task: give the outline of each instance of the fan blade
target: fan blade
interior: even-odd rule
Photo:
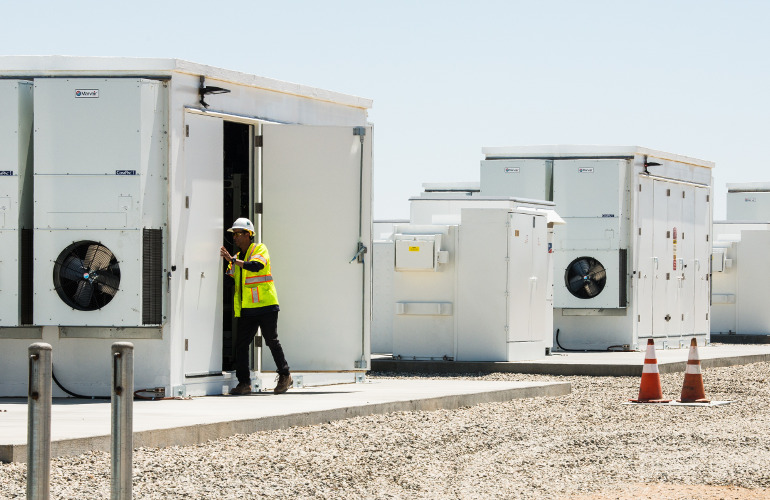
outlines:
[[[103,246],[93,244],[95,245],[89,245],[84,262],[85,264],[91,272],[98,271],[105,269],[108,267],[113,256],[112,253]]]
[[[104,293],[114,296],[118,290],[120,279],[108,273],[104,273],[98,275],[94,280],[96,287],[98,291]]]
[[[590,268],[588,264],[584,258],[575,262],[572,267],[571,271],[573,274],[580,275],[581,277],[585,276],[588,272]]]
[[[597,295],[601,290],[597,284],[592,280],[586,280],[585,282],[584,289],[586,293],[588,298],[591,298]]]
[[[71,255],[66,258],[61,266],[59,273],[60,273],[60,277],[75,281],[82,279],[84,271],[83,261],[77,257]]]
[[[602,267],[602,269],[595,272],[596,273],[589,274],[590,279],[595,282],[600,282],[606,279],[606,272]]]
[[[605,270],[604,266],[597,261],[594,261],[590,267],[590,268],[587,274],[591,275],[595,273],[600,272]]]
[[[78,283],[77,290],[73,298],[77,304],[83,307],[87,307],[90,303],[92,299],[93,295],[93,286],[89,281],[83,280]]]
[[[570,279],[568,285],[570,292],[574,293],[579,291],[581,287],[583,287],[584,283],[584,279],[580,276],[575,276]]]

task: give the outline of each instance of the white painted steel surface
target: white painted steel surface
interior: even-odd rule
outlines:
[[[770,309],[765,305],[770,279],[770,263],[767,258],[767,249],[770,244],[770,224],[765,223],[735,222],[720,221],[714,223],[714,256],[722,255],[730,265],[725,265],[722,271],[715,271],[712,276],[711,332],[716,333],[760,334],[765,335],[770,334]]]
[[[551,331],[545,331],[546,299],[548,248],[545,215],[505,209],[481,209],[467,208],[462,211],[463,223],[460,229],[459,254],[462,260],[458,268],[457,361],[509,361],[539,359],[545,356],[546,339],[550,339]]]
[[[546,299],[550,294],[548,221],[554,204],[542,201],[487,197],[476,198],[454,193],[425,193],[418,199],[412,198],[413,213],[421,223],[395,225],[392,247],[403,241],[403,252],[408,251],[409,242],[435,240],[445,263],[438,263],[435,272],[426,272],[416,266],[404,267],[392,262],[394,307],[392,333],[392,354],[407,359],[454,359],[460,361],[507,361],[542,358],[553,343],[548,317],[552,317],[551,302]],[[441,217],[454,218],[458,223],[447,225],[436,225],[424,223]]]
[[[484,148],[485,161],[506,163],[515,160],[534,162],[553,161],[553,200],[559,213],[568,224],[554,229],[554,329],[560,332],[564,348],[589,349],[604,349],[611,345],[638,346],[640,338],[656,337],[660,342],[676,348],[682,336],[697,335],[702,343],[707,340],[709,329],[709,272],[711,204],[710,200],[713,163],[636,146],[593,146],[554,145],[518,147]],[[574,299],[564,290],[563,277],[564,267],[576,257],[622,250],[627,251],[625,280],[618,276],[620,253],[614,258],[608,257],[613,276],[608,275],[606,289],[594,299]],[[674,270],[673,227],[686,236],[677,240],[677,264]],[[621,305],[624,295],[618,288],[625,281],[625,306]],[[677,193],[678,200],[667,196],[668,190]]]
[[[554,187],[553,200],[562,217],[574,218],[576,217],[612,219],[608,222],[618,222],[625,213],[625,181],[627,166],[627,160],[600,159],[602,160],[586,159],[582,160],[558,160],[553,162],[554,176]]]
[[[141,300],[142,282],[142,232],[134,230],[117,231],[113,230],[95,232],[87,229],[79,230],[47,230],[37,229],[34,234],[36,252],[34,270],[35,277],[33,322],[37,325],[68,326],[142,326]],[[119,290],[105,307],[92,311],[84,311],[73,309],[62,300],[54,288],[53,275],[54,264],[62,251],[72,242],[93,240],[110,250],[114,255],[120,267],[120,277]]]
[[[271,264],[281,309],[279,316],[279,337],[292,370],[353,370],[361,360],[369,367],[371,306],[371,260],[369,254],[364,254],[364,263],[350,262],[356,254],[359,234],[364,245],[371,250],[371,220],[372,128],[367,126],[363,143],[352,127],[320,127],[277,125],[263,125],[263,240],[271,254]],[[263,349],[263,370],[275,369],[268,349]]]
[[[32,171],[31,167],[32,121],[32,83],[13,80],[0,80],[0,171],[0,327],[13,327],[20,324],[20,274],[21,228],[31,228],[32,220],[32,200],[31,195]]]
[[[482,160],[480,167],[480,190],[486,196],[512,196],[537,200],[547,200],[551,198],[552,166],[553,162],[549,160]]]
[[[653,311],[654,293],[656,281],[656,269],[659,262],[656,256],[653,237],[655,224],[654,195],[654,181],[648,177],[642,176],[638,178],[636,205],[636,233],[633,237],[635,244],[633,248],[634,254],[630,260],[636,271],[633,277],[632,296],[630,303],[636,305],[632,321],[636,320],[637,338],[648,338],[653,336]],[[640,347],[644,343],[639,343]]]
[[[726,219],[732,221],[755,222],[770,222],[770,183],[727,183],[728,192],[726,198]]]
[[[33,316],[36,325],[107,326],[142,326],[142,228],[162,228],[166,220],[165,191],[165,86],[157,81],[116,78],[88,79],[50,78],[35,81],[35,233],[34,296],[36,305]],[[101,243],[114,254],[120,267],[119,289],[111,301],[103,308],[91,311],[75,310],[61,300],[54,288],[52,277],[54,264],[61,252],[71,243],[86,240]],[[99,97],[81,97],[84,92],[93,93]]]
[[[394,311],[393,290],[395,253],[392,241],[375,241],[373,243],[372,261],[373,265],[373,301],[371,343],[371,353],[393,353],[393,327]]]
[[[149,227],[163,227],[163,268],[164,324],[153,338],[126,338],[135,344],[137,364],[137,387],[165,387],[169,395],[173,389],[192,395],[220,393],[224,379],[222,375],[191,379],[185,378],[185,340],[190,323],[185,317],[191,293],[184,273],[185,261],[189,261],[188,246],[205,244],[185,205],[192,184],[188,178],[185,150],[185,127],[188,114],[211,115],[220,119],[255,125],[265,122],[344,127],[352,135],[353,127],[367,126],[367,109],[371,107],[371,100],[173,59],[102,58],[57,56],[25,57],[0,56],[0,77],[18,76],[47,87],[54,80],[72,80],[71,75],[79,75],[78,81],[125,80],[120,86],[140,82],[142,89],[165,88],[158,96],[169,101],[158,101],[150,110],[162,117],[148,129],[145,112],[137,114],[138,101],[147,102],[145,90],[141,90],[134,102],[101,114],[107,128],[120,128],[133,119],[141,135],[148,130],[150,140],[114,142],[104,145],[104,152],[120,153],[119,166],[124,167],[123,160],[133,158],[139,170],[157,161],[163,166],[158,175],[152,170],[142,183],[137,200],[135,185],[124,184],[131,199],[115,195],[104,212],[132,212],[125,219],[127,224],[136,219],[135,207],[142,205],[141,222]],[[123,330],[92,327],[89,338],[63,338],[57,326],[42,327],[42,340],[51,343],[56,353],[56,373],[69,389],[85,394],[106,394],[109,390],[109,368],[100,365],[101,355]],[[325,234],[334,237],[337,214],[333,209],[326,215],[328,193],[333,192],[343,198],[358,198],[361,187],[357,178],[354,184],[339,184],[335,171],[311,188],[318,194],[313,201],[313,229],[320,235],[316,241],[325,241]],[[0,344],[0,396],[26,394],[24,369],[18,371],[14,357],[30,343],[28,339],[12,339],[4,330]],[[79,109],[99,110],[112,95],[110,81],[107,87],[99,86],[99,97],[68,103],[69,111],[58,115],[47,105],[38,109],[54,122],[66,126],[89,122],[75,112]],[[286,184],[279,207],[285,213],[289,207],[304,206],[308,184],[302,181],[303,176],[322,175],[304,163],[298,166],[296,190]],[[295,279],[305,287],[308,283],[329,283],[326,261],[317,259],[303,268],[291,267],[281,274],[289,284],[294,273],[303,274]],[[371,130],[367,129],[365,148],[364,207],[364,240],[368,240],[371,215]],[[355,359],[345,355],[347,368],[360,359],[362,349],[369,353],[368,338],[361,338],[361,329],[369,320],[358,315],[355,337],[349,345],[327,345],[341,353],[355,352]],[[95,213],[94,217],[80,216],[78,224],[89,227],[69,232],[70,236],[85,237],[98,241],[110,239],[121,231],[92,228],[99,215],[105,220],[112,216]],[[353,382],[353,375],[335,366],[332,373],[322,372],[329,365],[321,362],[309,366],[320,371],[306,374],[304,383]],[[106,163],[111,156],[91,151],[95,143],[84,133],[79,144],[85,159],[98,157],[104,171],[97,172],[105,180],[104,172],[114,172],[114,168]],[[211,84],[227,88],[231,93],[205,96],[210,108],[204,109],[197,92],[202,76]],[[314,359],[318,351],[312,343],[289,348],[289,360]],[[60,138],[50,137],[35,143],[51,149],[61,146],[61,151],[78,153],[78,146],[63,144]],[[365,293],[368,301],[371,291],[359,292],[367,285],[360,279],[352,292],[335,281],[336,298]],[[355,239],[346,244],[345,265],[357,250],[358,225],[356,221]],[[307,232],[304,227],[294,233],[307,261]],[[320,317],[302,310],[303,328],[313,329]],[[43,179],[44,195],[60,199],[55,182],[47,182]],[[46,255],[48,267],[36,262],[35,276],[51,276],[50,257]],[[69,180],[69,189],[81,196],[89,193],[75,180]],[[304,215],[292,217],[288,226],[281,220],[281,232],[308,218]],[[52,163],[43,164],[41,172],[63,178]],[[139,280],[139,272],[126,270],[122,278]],[[210,255],[216,256],[221,237],[219,233],[214,240]],[[285,145],[289,149],[306,149],[306,141]],[[346,142],[346,156],[354,155],[354,143]],[[41,299],[45,303],[61,303],[57,295]],[[219,369],[221,361],[213,361],[206,371]],[[130,143],[141,149],[140,153],[124,148]],[[45,152],[41,157],[53,161],[57,155]],[[108,222],[124,231],[122,220]],[[215,342],[219,331],[204,333]],[[71,220],[59,213],[48,217],[62,220]],[[140,317],[129,306],[127,317]],[[282,340],[284,326],[291,326],[291,320],[281,323]],[[44,235],[42,245],[54,243]],[[40,226],[47,228],[50,222],[44,218]],[[95,194],[98,199],[110,200],[109,196]],[[51,92],[49,104],[59,99]],[[65,395],[55,388],[54,397]],[[209,286],[218,287],[213,276]],[[52,232],[46,229],[38,231],[43,235]],[[213,287],[205,292],[216,295]],[[147,203],[159,197],[160,203]],[[357,268],[353,263],[345,271]],[[73,95],[63,91],[64,98]],[[333,186],[318,190],[317,186]],[[60,136],[73,138],[71,133]],[[355,207],[356,220],[360,211]],[[40,262],[37,247],[35,256]],[[130,127],[124,133],[132,134]]]
[[[396,271],[436,271],[438,262],[437,255],[440,247],[441,239],[441,235],[397,235],[394,242],[395,248],[395,267]]]
[[[221,371],[222,367],[222,304],[224,272],[217,245],[222,237],[222,227],[229,227],[232,221],[223,221],[223,124],[221,119],[186,113],[185,118],[186,135],[184,145],[185,173],[188,209],[185,213],[185,218],[179,222],[187,226],[183,266],[177,271],[184,274],[184,337],[185,341],[184,372],[186,376]]]
[[[458,274],[457,249],[458,226],[451,226],[396,224],[394,228],[394,241],[390,245],[395,249],[400,238],[417,238],[438,241],[440,246],[436,250],[447,251],[449,255],[448,263],[436,265],[436,272],[428,272],[406,268],[398,271],[395,267],[395,262],[391,263],[390,271],[393,276],[393,294],[390,299],[392,322],[392,355],[406,358],[433,359],[453,358],[456,353],[455,337],[458,306]]]
[[[736,316],[736,329],[737,333],[770,335],[770,308],[767,304],[768,292],[770,292],[770,264],[768,260],[768,248],[770,248],[770,231],[746,231],[742,233],[740,244],[737,246],[736,259],[737,263]]]
[[[551,215],[555,215],[553,202],[504,196],[467,196],[461,193],[447,192],[433,192],[431,193],[423,193],[418,197],[410,197],[410,223],[415,224],[430,224],[449,225],[461,223],[461,210],[469,207],[480,208],[533,208],[540,209]]]
[[[713,241],[712,229],[713,213],[713,206],[710,202],[711,196],[710,188],[696,187],[693,194],[695,203],[693,228],[694,234],[694,278],[693,330],[696,334],[710,336],[711,310],[710,306],[711,284],[711,271],[710,264]]]

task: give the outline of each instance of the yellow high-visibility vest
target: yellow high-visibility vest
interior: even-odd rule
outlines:
[[[278,305],[277,291],[271,274],[270,257],[266,246],[262,243],[251,243],[244,258],[244,262],[260,262],[264,266],[259,272],[252,272],[232,264],[228,266],[227,274],[231,275],[235,280],[234,307],[235,317],[240,317],[241,309],[246,308],[254,308],[274,305]],[[240,251],[234,258],[239,258]]]

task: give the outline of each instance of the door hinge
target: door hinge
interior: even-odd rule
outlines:
[[[256,148],[263,147],[263,136],[261,135],[257,135],[254,139],[254,147]]]
[[[189,339],[185,339],[185,343],[184,348],[185,351],[188,351],[189,347]]]
[[[254,213],[257,214],[263,214],[263,203],[261,202],[257,202],[254,206]]]
[[[185,137],[189,137],[189,125],[185,125]]]

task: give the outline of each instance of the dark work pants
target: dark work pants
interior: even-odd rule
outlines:
[[[259,328],[263,338],[270,350],[279,374],[290,374],[289,367],[278,339],[277,328],[278,311],[251,316],[241,316],[238,320],[238,332],[235,349],[235,359],[236,377],[240,383],[250,383],[249,360],[249,347]]]

